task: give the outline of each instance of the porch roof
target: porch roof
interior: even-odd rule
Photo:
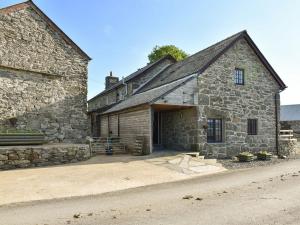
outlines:
[[[192,107],[196,107],[196,105],[182,105],[166,104],[153,104],[152,107],[154,110],[159,111],[165,111],[178,110],[190,108]]]
[[[140,105],[147,104],[154,102],[166,94],[169,93],[174,90],[178,87],[192,79],[197,75],[194,74],[192,75],[175,81],[147,91],[132,96],[116,105],[110,109],[104,112],[103,114],[106,114],[122,110]]]

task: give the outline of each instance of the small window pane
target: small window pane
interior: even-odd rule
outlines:
[[[235,84],[242,85],[244,85],[244,70],[240,69],[235,69]]]
[[[211,143],[222,142],[222,120],[220,119],[208,119],[207,137],[208,144],[209,143]]]
[[[248,135],[257,135],[257,119],[248,119]]]

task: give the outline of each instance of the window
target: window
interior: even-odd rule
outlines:
[[[248,119],[248,135],[257,135],[257,119]]]
[[[208,119],[207,136],[207,142],[210,143],[217,143],[222,142],[222,120],[220,119]]]
[[[235,84],[240,85],[244,85],[244,71],[245,70],[236,68],[235,71]]]

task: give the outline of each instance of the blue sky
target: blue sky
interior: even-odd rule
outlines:
[[[284,81],[288,87],[281,95],[282,104],[300,104],[300,72],[299,68],[300,58],[300,1],[294,0],[253,0],[249,1],[237,0],[149,0],[61,0],[33,0],[37,5],[86,52],[92,57],[89,67],[88,97],[90,98],[104,89],[104,77],[112,70],[114,74],[120,77],[126,76],[147,64],[147,55],[155,45],[173,44],[192,54],[216,42],[242,30],[246,29],[268,60]],[[6,6],[21,2],[14,0],[0,0],[0,7]]]

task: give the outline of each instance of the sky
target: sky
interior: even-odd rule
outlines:
[[[35,3],[76,43],[93,59],[89,64],[88,98],[92,97],[104,89],[105,77],[111,72],[121,78],[130,74],[148,63],[147,56],[155,45],[173,44],[190,54],[197,52],[229,36],[242,30],[247,30],[249,34],[267,59],[288,87],[281,95],[281,104],[300,104],[300,15],[300,0],[294,0],[189,0],[83,0],[34,0]],[[0,7],[2,7],[21,2],[17,0],[0,0]]]

